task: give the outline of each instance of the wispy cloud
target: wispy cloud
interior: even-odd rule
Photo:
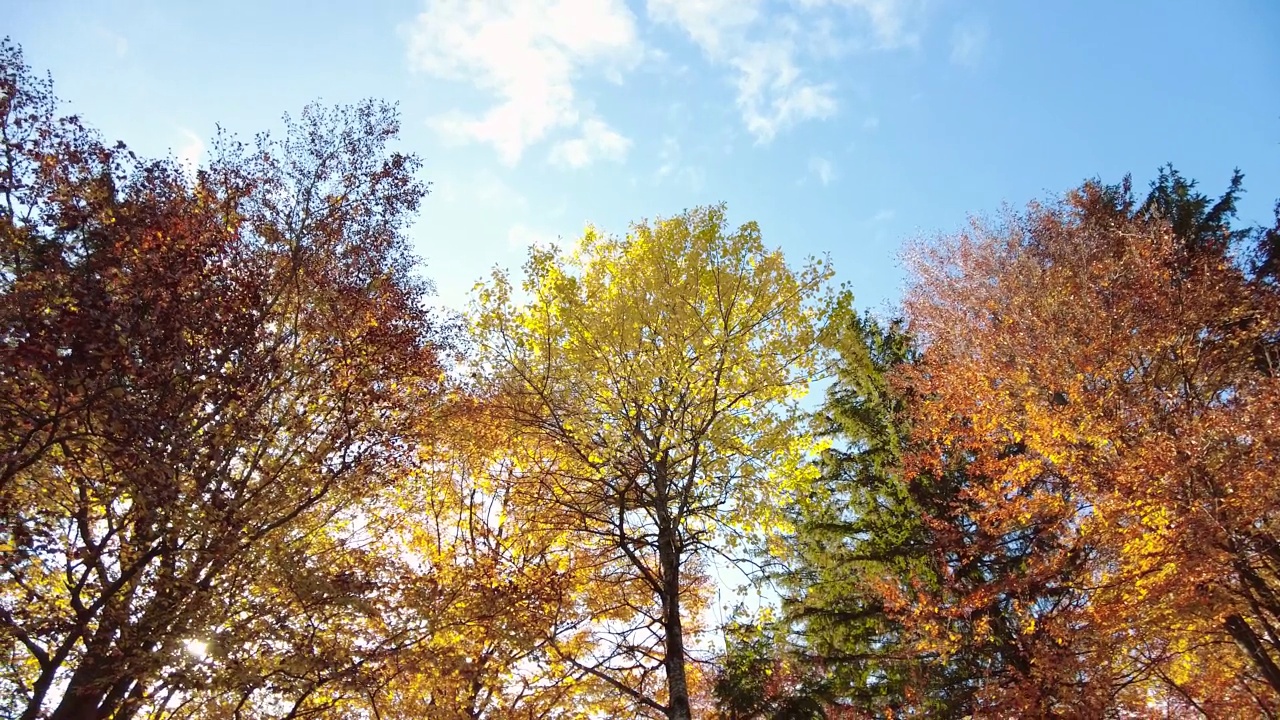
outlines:
[[[874,39],[873,46],[880,49],[892,49],[915,46],[919,43],[919,34],[913,29],[923,6],[922,0],[799,0],[799,5],[810,8],[835,7],[857,12],[868,26]]]
[[[737,101],[746,129],[761,143],[768,143],[780,132],[806,120],[827,118],[835,114],[838,107],[832,83],[817,84],[803,80],[795,59],[795,53],[789,41],[779,40],[755,43],[750,50],[731,60],[731,64],[738,70]]]
[[[433,193],[439,201],[452,204],[460,202],[479,205],[487,210],[514,211],[522,211],[528,208],[528,199],[497,173],[489,169],[479,169],[469,175],[451,175],[433,182]]]
[[[556,234],[532,229],[525,225],[517,223],[509,229],[507,237],[509,247],[515,249],[534,247],[544,248],[556,243],[560,240]]]
[[[695,192],[701,191],[705,181],[705,173],[701,167],[688,164],[684,161],[682,147],[675,137],[667,136],[662,139],[662,144],[658,154],[659,167],[654,174],[654,183],[676,182]]]
[[[97,26],[95,29],[98,35],[110,44],[116,56],[122,58],[128,53],[129,45],[127,38],[119,33],[104,26]]]
[[[644,55],[637,35],[634,17],[623,0],[428,0],[426,7],[407,27],[410,63],[415,70],[443,79],[468,82],[493,96],[497,103],[477,117],[456,111],[432,118],[431,125],[448,138],[492,144],[505,163],[515,165],[528,147],[543,140],[553,131],[580,127],[586,134],[588,122],[593,128],[608,127],[602,119],[587,116],[574,84],[581,74],[594,71],[616,82]]]
[[[856,43],[843,39],[850,34],[848,24],[862,22],[871,40],[869,46],[882,50],[914,45],[919,38],[911,29],[919,0],[793,0],[791,12],[767,12],[764,0],[647,0],[648,13],[654,21],[679,27],[701,50],[710,62],[733,69],[735,77],[736,103],[745,126],[758,143],[768,143],[779,133],[805,121],[826,119],[836,114],[839,108],[834,83],[812,78],[813,70],[804,65],[807,58],[837,56]]]
[[[659,160],[659,166],[655,174],[656,179],[661,180],[671,176],[680,168],[681,152],[680,144],[676,138],[668,136],[663,138],[661,149],[658,156]]]
[[[837,106],[829,86],[813,84],[802,78],[795,59],[796,51],[790,39],[785,37],[755,39],[753,31],[763,20],[761,0],[648,0],[648,14],[656,21],[675,25],[685,32],[712,62],[729,66],[736,70],[737,104],[746,126],[759,142],[768,142],[780,131],[800,121],[833,114]]]
[[[761,19],[763,3],[759,0],[648,0],[648,14],[656,21],[676,24],[706,53],[715,58],[729,58],[739,52],[746,32]]]
[[[978,64],[985,52],[988,39],[988,30],[985,24],[969,22],[957,25],[952,34],[950,59],[953,64],[968,67],[972,67]]]
[[[506,209],[523,209],[528,206],[528,201],[521,193],[495,173],[488,171],[481,171],[473,178],[469,189],[476,200],[490,207]]]
[[[552,163],[561,167],[578,168],[584,167],[599,159],[614,161],[623,161],[631,145],[630,140],[613,130],[605,123],[592,117],[583,123],[579,137],[557,143],[552,147],[549,158]]]
[[[188,177],[193,178],[203,158],[206,147],[202,138],[194,132],[184,127],[179,130],[186,141],[179,146],[176,152],[178,162]]]
[[[836,177],[835,169],[832,163],[828,159],[818,156],[810,157],[809,166],[810,173],[814,175],[824,187],[829,185]]]

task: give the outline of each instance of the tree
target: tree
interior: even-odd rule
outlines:
[[[1225,194],[1215,202],[1194,190],[1195,185],[1167,166],[1142,202],[1135,200],[1129,178],[1114,186],[1089,185],[1067,205],[1032,210],[920,251],[909,314],[916,330],[942,328],[947,343],[907,336],[900,327],[850,315],[839,347],[840,365],[824,413],[836,445],[826,453],[823,472],[797,509],[796,532],[789,546],[787,621],[799,655],[824,668],[823,694],[829,707],[849,706],[867,714],[925,713],[930,715],[1100,713],[1128,702],[1133,709],[1162,696],[1167,707],[1192,707],[1178,676],[1153,677],[1153,665],[1185,652],[1176,664],[1183,669],[1222,639],[1220,629],[1195,636],[1184,626],[1179,640],[1163,629],[1112,623],[1091,580],[1117,553],[1103,536],[1089,531],[1095,501],[1080,481],[1081,466],[1047,461],[1028,445],[1022,426],[1026,403],[999,404],[991,397],[1027,381],[1024,368],[1041,363],[1048,347],[1077,347],[1113,309],[1084,293],[1075,308],[1087,322],[1059,325],[1044,311],[1033,326],[1041,347],[1022,346],[1023,355],[1009,354],[1008,317],[1047,303],[1037,264],[1064,273],[1106,273],[1098,263],[1084,268],[1061,258],[1066,237],[1130,237],[1135,249],[1163,227],[1173,239],[1155,243],[1170,295],[1162,302],[1181,303],[1190,295],[1220,295],[1229,287],[1203,267],[1224,269],[1238,293],[1269,282],[1264,271],[1240,274],[1231,257],[1254,236],[1253,267],[1266,267],[1266,233],[1231,227],[1243,177],[1236,172]],[[1256,369],[1272,367],[1274,335],[1251,319],[1248,346]],[[1231,663],[1219,663],[1196,680],[1202,695],[1235,682]],[[1042,388],[1037,398],[1060,416],[1082,407],[1058,389]],[[1112,276],[1080,281],[1087,286],[1121,287],[1136,270],[1112,268]],[[1126,319],[1145,331],[1158,320],[1135,312]],[[1124,638],[1140,629],[1146,634],[1140,648]],[[1147,311],[1160,317],[1159,304],[1148,298]],[[1074,288],[1053,301],[1075,299]]]
[[[785,622],[796,654],[809,664],[824,668],[828,704],[846,703],[865,712],[902,707],[906,684],[915,678],[908,662],[894,662],[905,654],[903,639],[874,584],[886,572],[908,573],[920,570],[924,529],[919,510],[907,495],[899,473],[905,434],[902,401],[888,382],[889,371],[912,358],[911,343],[897,327],[886,328],[873,318],[848,311],[849,297],[839,316],[836,375],[820,414],[822,431],[836,440],[823,456],[820,473],[795,507],[795,533],[788,543],[786,569],[783,575]]]
[[[17,48],[6,42],[0,50],[0,522],[0,639],[7,657],[0,674],[0,706],[8,717],[55,719],[264,715],[292,717],[340,709],[383,683],[387,660],[429,632],[429,623],[392,607],[431,607],[438,598],[403,560],[378,551],[378,500],[412,465],[442,394],[444,331],[421,304],[429,285],[414,277],[402,230],[427,189],[415,177],[418,160],[386,150],[398,127],[394,109],[374,103],[332,110],[310,107],[279,141],[263,135],[252,150],[223,138],[209,166],[190,178],[172,161],[143,161],[121,145],[105,146],[75,118],[58,118],[50,84],[33,79]]]
[[[1152,181],[1145,201],[1139,206],[1135,206],[1128,177],[1119,185],[1109,189],[1116,194],[1120,210],[1137,219],[1165,222],[1181,244],[1183,252],[1191,256],[1208,253],[1221,255],[1231,249],[1232,244],[1246,240],[1255,232],[1250,229],[1233,229],[1232,222],[1236,217],[1236,204],[1243,191],[1243,174],[1238,168],[1233,172],[1226,191],[1215,201],[1195,190],[1198,182],[1183,177],[1172,164],[1160,168],[1156,179]]]
[[[478,290],[474,321],[487,381],[507,399],[509,416],[547,456],[546,468],[531,479],[528,495],[542,506],[563,508],[564,531],[599,554],[596,585],[602,589],[591,614],[597,642],[575,648],[556,646],[564,659],[634,703],[636,714],[682,719],[691,717],[696,677],[687,663],[706,589],[707,564],[716,553],[735,560],[731,549],[754,533],[771,531],[805,467],[803,461],[811,446],[796,405],[816,367],[817,295],[830,270],[817,261],[794,273],[778,251],[767,250],[754,223],[729,231],[723,207],[709,207],[634,226],[625,238],[606,237],[589,228],[573,253],[534,249],[526,266],[526,302],[517,301],[507,276],[500,272]]]
[[[1225,229],[1205,252],[1187,253],[1188,242],[1162,217],[1129,213],[1107,189],[1090,183],[1058,206],[1034,206],[997,226],[977,224],[972,232],[918,249],[906,308],[914,330],[928,343],[923,362],[908,378],[925,396],[912,427],[927,428],[932,443],[988,458],[962,491],[974,508],[971,522],[998,537],[1031,532],[1026,541],[1042,545],[1026,559],[1034,574],[1062,585],[1061,602],[1021,604],[1014,639],[1028,650],[1030,669],[986,701],[1006,712],[1099,712],[1120,707],[1143,713],[1157,697],[1166,708],[1213,714],[1274,714],[1280,699],[1276,661],[1277,533],[1274,431],[1277,385],[1272,365],[1258,361],[1269,352],[1280,312],[1275,291],[1231,262]],[[921,613],[919,628],[946,648],[945,617],[977,607],[996,589],[1036,590],[1022,575],[968,588]],[[914,474],[938,465],[936,451],[907,460]]]
[[[962,491],[977,469],[972,455],[922,445],[911,427],[912,414],[923,397],[901,381],[903,374],[921,362],[921,353],[898,320],[885,324],[872,317],[847,311],[840,316],[837,372],[822,413],[824,431],[835,440],[822,459],[822,472],[796,506],[795,532],[787,546],[787,567],[782,576],[785,618],[791,653],[802,664],[822,669],[822,681],[810,683],[831,712],[843,710],[859,716],[914,714],[957,718],[974,712],[976,691],[1027,660],[1008,637],[1011,596],[994,592],[978,610],[948,619],[947,633],[956,640],[943,651],[916,633],[909,617],[920,604],[938,604],[967,585],[986,584],[998,576],[1016,576],[1032,548],[989,536],[973,523]],[[938,453],[942,462],[930,472],[908,473],[904,459],[921,451]],[[964,563],[937,550],[958,544],[971,549],[987,546],[977,562]],[[990,548],[1016,549],[1015,553],[991,553]]]

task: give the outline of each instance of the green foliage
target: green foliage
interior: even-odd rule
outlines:
[[[804,667],[785,654],[785,645],[772,629],[767,617],[760,623],[732,622],[725,629],[726,651],[713,684],[713,692],[720,714],[727,720],[819,720],[828,717],[821,698],[820,675],[813,666]]]
[[[1169,223],[1173,232],[1191,252],[1212,247],[1227,247],[1232,241],[1246,239],[1251,231],[1232,229],[1232,222],[1235,218],[1237,201],[1243,192],[1243,173],[1238,169],[1234,170],[1225,192],[1216,200],[1196,191],[1197,181],[1184,178],[1171,164],[1160,168],[1158,177],[1152,181],[1150,192],[1137,214],[1147,219],[1159,219]]]
[[[895,608],[886,607],[883,583],[923,584],[936,591],[944,582],[932,551],[934,538],[926,516],[950,514],[964,479],[963,470],[933,480],[903,478],[901,460],[908,438],[906,410],[911,397],[890,382],[894,369],[918,359],[911,339],[897,321],[886,326],[868,315],[845,313],[846,329],[837,340],[840,362],[822,414],[826,430],[837,441],[822,460],[822,473],[799,507],[788,572],[783,579],[789,595],[784,606],[801,662],[824,668],[823,691],[829,703],[867,713],[898,711],[905,707],[928,708],[944,716],[962,713],[983,666],[991,662],[977,642],[972,652],[948,658],[914,652]]]

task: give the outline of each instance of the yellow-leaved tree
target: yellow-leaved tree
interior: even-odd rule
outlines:
[[[780,251],[767,249],[754,222],[731,229],[721,205],[634,225],[625,237],[609,237],[589,227],[570,254],[554,249],[531,249],[521,299],[503,271],[477,287],[473,318],[484,380],[504,398],[504,411],[543,457],[524,477],[522,501],[548,510],[543,516],[597,556],[591,594],[580,602],[589,614],[590,642],[553,643],[559,659],[631,703],[630,713],[648,717],[691,718],[702,677],[689,655],[710,588],[708,570],[713,554],[731,561],[745,560],[744,543],[766,539],[777,529],[792,490],[809,470],[813,444],[797,406],[822,361],[818,346],[828,265],[814,259],[797,271],[787,265]]]

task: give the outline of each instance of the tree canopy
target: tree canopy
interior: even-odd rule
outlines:
[[[742,540],[775,530],[775,518],[807,471],[805,461],[811,444],[797,406],[818,360],[819,292],[829,272],[820,261],[793,272],[778,252],[766,248],[755,224],[729,229],[722,206],[636,224],[625,238],[611,238],[590,228],[570,254],[536,249],[530,253],[522,303],[502,272],[478,290],[475,326],[487,383],[504,397],[508,416],[543,449],[545,470],[530,478],[530,502],[565,511],[552,516],[584,546],[597,550],[599,580],[616,588],[617,598],[598,609],[596,641],[582,648],[560,647],[570,663],[635,701],[634,713],[690,718],[696,672],[690,673],[685,634],[698,634],[712,555],[728,558]]]
[[[1111,187],[1089,182],[1057,204],[1039,204],[914,248],[902,327],[856,319],[827,412],[848,449],[833,452],[800,521],[790,582],[794,596],[790,617],[801,652],[830,663],[827,692],[833,702],[871,712],[965,715],[1103,716],[1119,712],[1251,717],[1276,713],[1276,607],[1274,440],[1275,286],[1239,246],[1253,239],[1264,255],[1267,232],[1230,226],[1242,176],[1237,172],[1223,198],[1212,203],[1170,168],[1162,171],[1145,203],[1134,202],[1128,181]]]
[[[223,133],[200,167],[141,157],[61,112],[50,81],[32,74],[14,43],[0,44],[0,712],[19,720],[326,718],[785,720],[922,717],[1277,717],[1280,713],[1280,203],[1274,228],[1242,227],[1236,214],[1245,178],[1237,169],[1218,198],[1166,165],[1140,200],[1131,182],[1087,181],[1074,190],[908,246],[905,297],[889,314],[860,313],[824,258],[793,266],[752,221],[732,224],[723,204],[635,222],[620,236],[590,226],[568,247],[531,247],[521,282],[497,267],[460,316],[429,308],[432,287],[409,244],[409,226],[428,192],[418,157],[397,151],[398,112],[385,102],[315,106],[248,144]],[[730,570],[756,583],[757,606],[725,604]]]

